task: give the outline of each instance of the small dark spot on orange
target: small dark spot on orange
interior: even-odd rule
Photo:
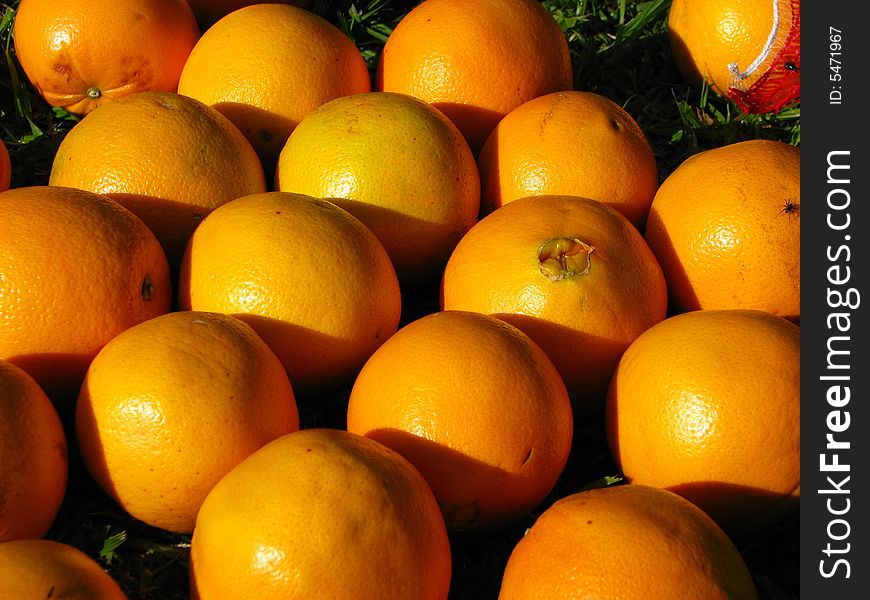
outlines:
[[[592,520],[587,520],[587,524],[592,524]]]
[[[621,130],[621,124],[615,119],[611,119],[611,124],[614,129],[618,131]]]
[[[275,214],[278,215],[282,214],[281,211],[275,211]]]
[[[154,291],[154,287],[150,279],[150,275],[146,274],[143,280],[140,288],[140,292],[143,300],[148,301],[152,298]]]
[[[313,449],[311,448],[306,448],[306,452],[312,452]]]
[[[47,600],[48,599],[52,598],[53,594],[54,594],[55,588],[54,586],[51,586],[46,596]]]

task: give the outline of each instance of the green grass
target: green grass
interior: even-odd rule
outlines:
[[[697,151],[746,139],[774,139],[800,145],[800,108],[798,104],[773,115],[744,115],[731,103],[703,89],[687,86],[676,70],[668,44],[666,22],[669,0],[634,2],[623,0],[544,0],[565,33],[572,53],[576,89],[600,93],[619,103],[637,120],[651,141],[663,179],[683,160]],[[76,545],[101,562],[133,599],[187,599],[187,564],[190,536],[167,533],[131,519],[93,484],[73,451],[69,491],[49,537]],[[457,537],[453,539],[454,573],[451,600],[495,599],[502,570],[511,549],[542,510],[560,496],[609,481],[619,475],[608,454],[601,423],[592,423],[579,432],[569,464],[552,494],[532,515],[504,531],[485,535]],[[16,62],[11,39],[11,25],[17,0],[0,4],[0,46],[4,52],[0,72],[0,133],[12,156],[14,186],[47,184],[54,151],[77,119],[61,110],[50,110],[29,85]],[[763,600],[798,599],[798,520],[796,516],[763,534],[736,541],[752,572]],[[356,43],[373,70],[386,37],[401,17],[417,2],[398,0],[316,0],[313,9],[345,31]],[[303,426],[342,427],[347,393],[344,389],[317,407],[301,406]],[[435,309],[430,298],[407,298],[405,321]]]

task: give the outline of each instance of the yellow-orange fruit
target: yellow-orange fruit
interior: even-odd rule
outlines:
[[[374,92],[343,97],[329,102],[304,119],[291,135],[281,153],[275,183],[281,191],[296,192],[329,199],[358,217],[376,234],[388,253],[402,282],[409,285],[437,282],[449,255],[462,235],[476,222],[479,210],[480,184],[477,167],[470,149],[456,126],[439,111],[423,101],[408,95],[384,92]]]
[[[255,598],[265,600],[295,598],[399,599],[446,600],[450,586],[451,556],[446,529],[433,494],[418,471],[400,455],[371,439],[334,429],[308,429],[283,436],[256,452],[222,479],[209,494],[199,514],[191,543],[191,596],[196,600]]]
[[[644,238],[656,256],[665,274],[672,311],[742,308],[764,310],[798,322],[800,316],[800,149],[782,142],[767,140],[750,140],[703,151],[688,158],[665,179],[652,202]]]
[[[76,436],[86,465],[98,484],[130,514],[145,523],[172,531],[191,532],[199,507],[211,488],[230,470],[256,450],[276,438],[300,427],[293,389],[280,362],[249,325],[229,315],[184,311],[166,314],[129,329],[111,340],[94,359],[84,380],[76,408]]]
[[[166,256],[156,238],[140,219],[111,199],[78,189],[48,186],[14,188],[0,194],[0,301],[0,357],[26,370],[60,406],[74,399],[89,363],[106,342],[129,327],[170,310],[172,293]]]
[[[573,434],[572,411],[565,387],[553,364],[532,340],[515,327],[491,316],[459,311],[446,311],[425,316],[403,327],[370,357],[352,387],[347,414],[347,430],[371,437],[401,453],[421,471],[437,497],[450,530],[491,529],[506,526],[527,514],[550,493],[567,461]]]
[[[608,438],[614,458],[625,476],[632,482],[665,488],[682,495],[706,511],[730,534],[741,535],[757,532],[789,515],[797,507],[800,493],[800,327],[761,310],[699,310],[672,317],[648,329],[626,350],[614,374],[608,396],[606,414]]]
[[[500,121],[488,138],[478,159],[482,184],[482,207],[485,214],[511,201],[522,197],[558,194],[587,197],[607,204],[621,213],[642,231],[648,211],[658,185],[658,175],[655,157],[644,133],[628,112],[607,97],[588,92],[567,91],[548,94],[529,101],[514,109]]]
[[[350,382],[370,354],[397,330],[401,312],[401,292],[390,258],[373,233],[353,215],[327,200],[285,192],[270,192],[245,196],[224,205],[205,218],[192,237],[184,258],[179,287],[179,305],[184,309],[215,311],[234,315],[252,326],[282,361],[297,394],[311,396],[318,392],[334,390]]]
[[[572,494],[557,501],[542,513],[512,551],[506,565],[498,600],[566,600],[580,598],[639,600],[673,598],[716,600],[756,600],[758,596],[751,574],[736,546],[708,515],[678,495],[653,487],[631,484],[596,489]]]

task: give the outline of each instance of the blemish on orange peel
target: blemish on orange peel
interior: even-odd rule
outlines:
[[[592,254],[595,247],[577,238],[560,236],[546,241],[541,245],[538,251],[538,257],[541,273],[552,281],[559,281],[570,277],[587,275],[591,269]]]

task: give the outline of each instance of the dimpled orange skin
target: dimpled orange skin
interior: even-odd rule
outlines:
[[[474,152],[478,152],[489,134],[501,118],[527,100],[552,92],[572,89],[573,75],[567,40],[556,22],[543,6],[535,0],[426,0],[410,11],[398,24],[388,38],[379,61],[375,86],[377,90],[405,93],[421,98],[443,111],[462,131]]]
[[[700,600],[756,600],[758,596],[749,570],[735,545],[708,515],[678,495],[652,487],[633,484],[600,488],[573,494],[558,500],[542,514],[515,547],[508,559],[498,600],[553,600],[583,598],[617,598],[625,600],[646,600],[652,598],[690,598]]]
[[[643,131],[629,113],[608,98],[594,93],[578,91],[565,91],[545,95],[529,101],[511,111],[495,128],[485,143],[478,160],[483,188],[482,203],[485,214],[512,200],[528,196],[561,194],[586,197],[606,203],[620,212],[642,231],[650,205],[658,185],[658,175],[655,157]]]
[[[172,295],[167,259],[156,238],[138,218],[114,201],[86,191],[48,186],[14,188],[0,194],[0,296],[0,356],[27,371],[60,407],[74,399],[89,363],[106,342],[129,327],[170,310]]]
[[[622,352],[644,330],[665,318],[667,294],[661,269],[637,229],[617,211],[592,199],[556,195],[521,198],[506,204],[477,223],[458,244],[445,269],[441,289],[441,305],[444,309],[474,311],[497,316],[521,329],[540,345],[558,368],[572,398],[575,420],[587,420],[601,415],[609,378]]]
[[[322,598],[446,600],[451,579],[451,556],[447,533],[437,503],[421,474],[399,454],[369,439],[340,430],[308,429],[275,440],[234,469],[211,491],[198,516],[190,552],[191,596],[196,600],[257,598],[263,600],[291,598]]]
[[[228,315],[186,311],[166,314],[123,332],[103,348],[89,368],[76,407],[76,433],[86,466],[100,486],[134,517],[150,525],[177,532],[191,532],[199,507],[210,489],[239,462],[267,443],[300,427],[293,389],[279,360],[248,325]]]
[[[573,421],[567,393],[558,373],[541,349],[518,329],[493,317],[470,312],[448,311],[427,315],[403,327],[370,358],[352,386],[347,415],[347,430],[373,438],[404,455],[423,473],[437,497],[450,530],[494,530],[514,522],[538,505],[552,489],[567,461],[573,434]]]
[[[224,16],[243,7],[259,3],[259,0],[189,0],[190,5],[202,26],[204,31],[212,24]],[[305,8],[309,8],[313,4],[313,0],[276,0],[276,3],[288,4]]]
[[[11,163],[9,154],[6,146],[1,139],[0,142],[0,192],[8,190],[10,186],[11,178]]]
[[[257,152],[270,178],[279,154],[289,135],[304,117],[319,106],[335,98],[371,90],[371,78],[364,59],[352,40],[334,25],[311,11],[284,4],[260,4],[242,8],[224,17],[205,31],[188,58],[180,77],[178,91],[214,107],[230,119],[245,135]]]
[[[67,443],[60,419],[50,400],[34,380],[22,370],[10,363],[0,359],[0,542],[16,539],[39,538],[46,534],[54,520],[64,496],[68,477]]]
[[[646,331],[625,352],[614,375],[607,400],[607,436],[614,458],[625,476],[633,482],[671,489],[704,509],[731,535],[745,535],[760,531],[786,516],[797,507],[800,495],[800,327],[784,319],[757,310],[701,310],[674,316]]]
[[[326,200],[284,192],[272,192],[242,197],[221,207],[204,220],[193,235],[184,258],[179,285],[179,304],[182,309],[207,310],[232,314],[249,323],[280,358],[297,393],[307,395],[338,388],[349,382],[372,352],[397,330],[401,311],[401,296],[398,281],[387,253],[372,232],[348,212]]]
[[[36,89],[50,105],[62,107],[73,114],[84,115],[109,100],[145,90],[175,91],[185,61],[199,36],[198,24],[188,3],[183,0],[126,0],[120,3],[113,0],[65,0],[62,4],[52,0],[22,0],[17,11],[14,26],[14,46],[21,66]]]
[[[729,88],[736,84],[742,89],[748,88],[766,72],[787,37],[792,18],[791,0],[780,0],[775,3],[780,25],[774,32],[775,21],[774,4],[769,0],[709,0],[702,2],[690,0],[674,0],[669,10],[668,27],[671,46],[677,66],[687,80],[697,85],[705,80],[716,94],[725,95]],[[733,62],[738,73],[744,73],[741,81],[736,80],[729,67]],[[773,46],[766,56],[765,49],[773,30]],[[764,58],[755,69],[750,67],[760,58]]]
[[[126,596],[116,581],[94,560],[78,548],[58,541],[37,539],[27,539],[0,543],[0,597],[21,600],[43,600],[50,598],[77,600],[127,600]]]
[[[795,321],[800,319],[800,149],[782,142],[767,140],[749,140],[704,151],[688,158],[667,177],[658,190],[651,206],[645,238],[661,264],[667,281],[671,305],[674,312],[704,309],[749,308],[764,310]]]
[[[480,181],[473,155],[459,130],[438,110],[418,99],[404,94],[373,92],[336,99],[316,110],[293,133],[282,151],[275,183],[280,190],[328,198],[358,217],[376,234],[390,255],[400,280],[410,285],[437,281],[450,253],[463,234],[477,221],[480,196]]]
[[[161,242],[175,273],[188,238],[200,220],[216,207],[230,200],[246,194],[265,191],[267,187],[264,173],[256,153],[238,129],[218,111],[183,95],[164,92],[143,92],[108,103],[75,125],[62,140],[53,161],[49,181],[52,185],[76,187],[109,196],[127,207],[145,222]]]

